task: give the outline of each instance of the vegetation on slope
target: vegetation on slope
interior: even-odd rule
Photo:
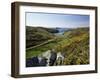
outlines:
[[[68,40],[63,40],[61,43],[60,52],[61,50],[64,54],[65,52],[65,60],[64,64],[67,65],[82,64],[88,64],[89,62],[89,31],[88,30],[90,29],[77,29],[72,31],[71,30],[70,35],[68,31],[69,36],[68,34],[67,39]],[[67,32],[66,33],[67,35]]]
[[[35,56],[44,52],[48,50],[53,48],[54,49],[58,52],[59,52],[59,51],[63,53],[65,57],[63,65],[74,65],[78,64],[76,65],[81,64],[89,64],[89,28],[79,28],[75,29],[72,29],[68,31],[68,30],[65,32],[64,32],[63,36],[59,36],[59,38],[57,35],[56,39],[53,40],[55,41],[52,41],[42,46],[29,50],[26,51],[26,57],[29,58]],[[49,34],[52,35],[54,34]]]
[[[48,29],[40,27],[34,27],[26,26],[26,47],[29,47],[37,45],[42,43],[48,40],[53,38],[55,36],[50,32],[56,32],[56,31],[52,29]]]

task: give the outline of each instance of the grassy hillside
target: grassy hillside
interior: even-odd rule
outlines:
[[[29,47],[37,45],[42,43],[48,40],[53,38],[55,36],[50,32],[52,32],[56,31],[52,29],[48,29],[40,27],[34,27],[26,26],[26,47]]]
[[[52,41],[46,44],[35,48],[30,50],[26,50],[26,58],[30,58],[37,55],[42,53],[48,50],[53,48],[54,49],[58,52],[59,52],[59,51],[63,53],[65,57],[63,65],[74,65],[78,64],[76,65],[81,64],[89,64],[89,28],[76,28],[78,29],[73,29],[65,31],[63,35],[58,37],[58,36]],[[54,38],[53,33],[51,33],[46,30],[44,30],[42,34],[45,38],[46,36],[46,39],[49,39]],[[44,34],[44,32],[46,33],[48,34]],[[34,34],[36,34],[35,32]],[[41,39],[42,41],[42,38]]]
[[[56,49],[57,50],[62,52],[65,53],[65,58],[64,65],[68,65],[81,64],[88,64],[89,62],[89,28],[77,28],[79,29],[74,29],[66,32],[64,33],[65,39],[63,39],[60,43],[59,41],[60,46],[57,46]]]

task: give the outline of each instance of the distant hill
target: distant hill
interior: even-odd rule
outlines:
[[[66,31],[65,31],[64,35],[68,34],[67,35],[69,34],[67,33],[70,33],[69,36],[72,37],[81,35],[85,33],[89,33],[89,28],[88,27],[85,27],[81,28],[69,29]]]
[[[26,26],[26,47],[29,47],[37,45],[48,40],[53,38],[55,36],[51,33],[56,33],[57,31],[57,30],[52,28],[52,29],[40,27],[36,27]]]
[[[38,27],[39,28],[43,29],[51,33],[58,33],[60,31],[58,29],[54,28],[50,28]]]

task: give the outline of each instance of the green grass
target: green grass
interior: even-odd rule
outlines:
[[[51,42],[50,42],[46,44],[36,48],[28,50],[26,50],[26,58],[30,58],[31,57],[36,56],[50,49],[57,44],[56,40]]]

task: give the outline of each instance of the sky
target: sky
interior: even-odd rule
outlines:
[[[68,14],[60,14],[56,13],[58,14],[52,13],[38,13],[34,12],[30,13],[32,12],[27,12],[26,15],[26,26],[31,26],[35,27],[33,26],[37,27],[38,26],[51,28],[55,27],[70,28],[85,27],[89,27],[89,23],[90,19],[89,15],[82,15]]]

